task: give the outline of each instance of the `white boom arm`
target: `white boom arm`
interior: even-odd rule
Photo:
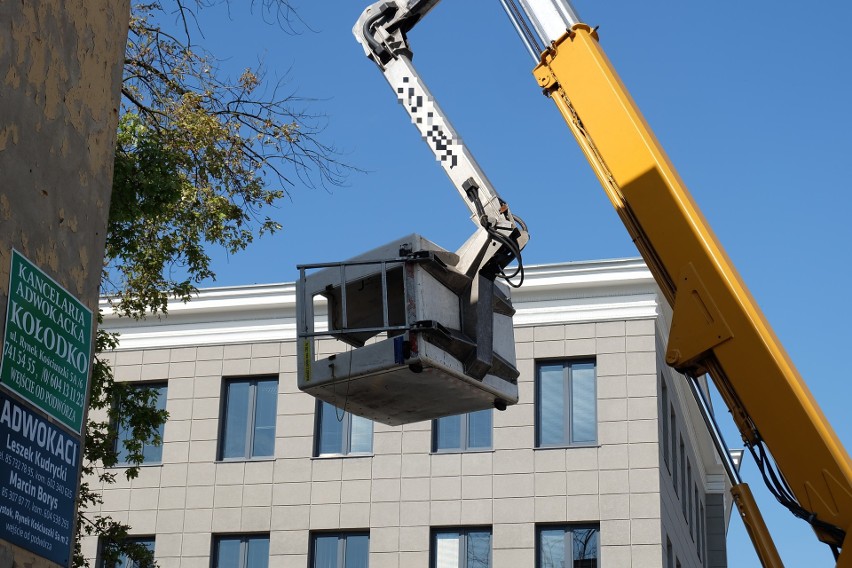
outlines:
[[[405,33],[439,1],[437,0],[417,1],[396,0],[376,2],[366,9],[352,30],[369,58],[376,63],[423,138],[471,211],[471,218],[478,229],[458,252],[460,263],[457,267],[461,272],[469,274],[483,269],[500,274],[505,266],[515,260],[519,261],[520,252],[528,240],[526,225],[511,213],[507,204],[502,200],[429,91],[412,64],[411,53]],[[489,246],[494,240],[502,246],[497,247]]]

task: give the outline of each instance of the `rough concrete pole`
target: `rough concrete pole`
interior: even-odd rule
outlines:
[[[129,0],[11,0],[0,3],[0,327],[5,318],[11,247],[17,248],[88,306],[96,311],[111,189],[122,68],[129,17]]]
[[[129,0],[1,0],[0,5],[0,337],[5,323],[11,250],[18,249],[96,313],[110,199],[122,69],[129,19]],[[17,549],[14,557],[18,566],[53,566],[33,558]],[[9,560],[9,548],[0,547],[0,568]]]

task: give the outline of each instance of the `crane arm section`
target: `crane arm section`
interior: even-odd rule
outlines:
[[[731,412],[746,443],[761,467],[768,462],[767,448],[782,474],[769,484],[781,501],[797,515],[811,523],[819,539],[838,550],[852,527],[852,462],[720,244],[600,46],[595,30],[579,22],[546,48],[534,73],[539,85],[556,104],[673,309],[673,321],[665,361],[681,373],[694,376],[709,372]]]
[[[461,261],[457,267],[464,273],[473,273],[483,268],[494,270],[499,274],[508,263],[518,258],[528,239],[527,231],[522,221],[511,213],[507,204],[498,194],[431,94],[412,63],[412,53],[405,33],[437,4],[439,0],[394,0],[376,2],[366,9],[352,30],[367,55],[379,68],[413,123],[471,212],[471,219],[478,229],[458,252]],[[501,246],[491,246],[495,242]]]

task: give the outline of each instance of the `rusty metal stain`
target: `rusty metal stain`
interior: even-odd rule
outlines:
[[[0,151],[4,150],[9,144],[17,144],[19,139],[19,130],[17,125],[13,124],[8,124],[0,128]]]
[[[0,194],[0,219],[5,220],[10,220],[12,217],[12,208],[8,198],[5,194]]]

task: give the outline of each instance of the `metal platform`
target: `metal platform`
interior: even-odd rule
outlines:
[[[459,258],[420,236],[411,235],[344,262],[300,266],[300,278],[297,284],[298,388],[347,411],[392,426],[494,407],[501,409],[518,401],[511,302],[506,288],[479,276],[469,277],[453,269]]]

